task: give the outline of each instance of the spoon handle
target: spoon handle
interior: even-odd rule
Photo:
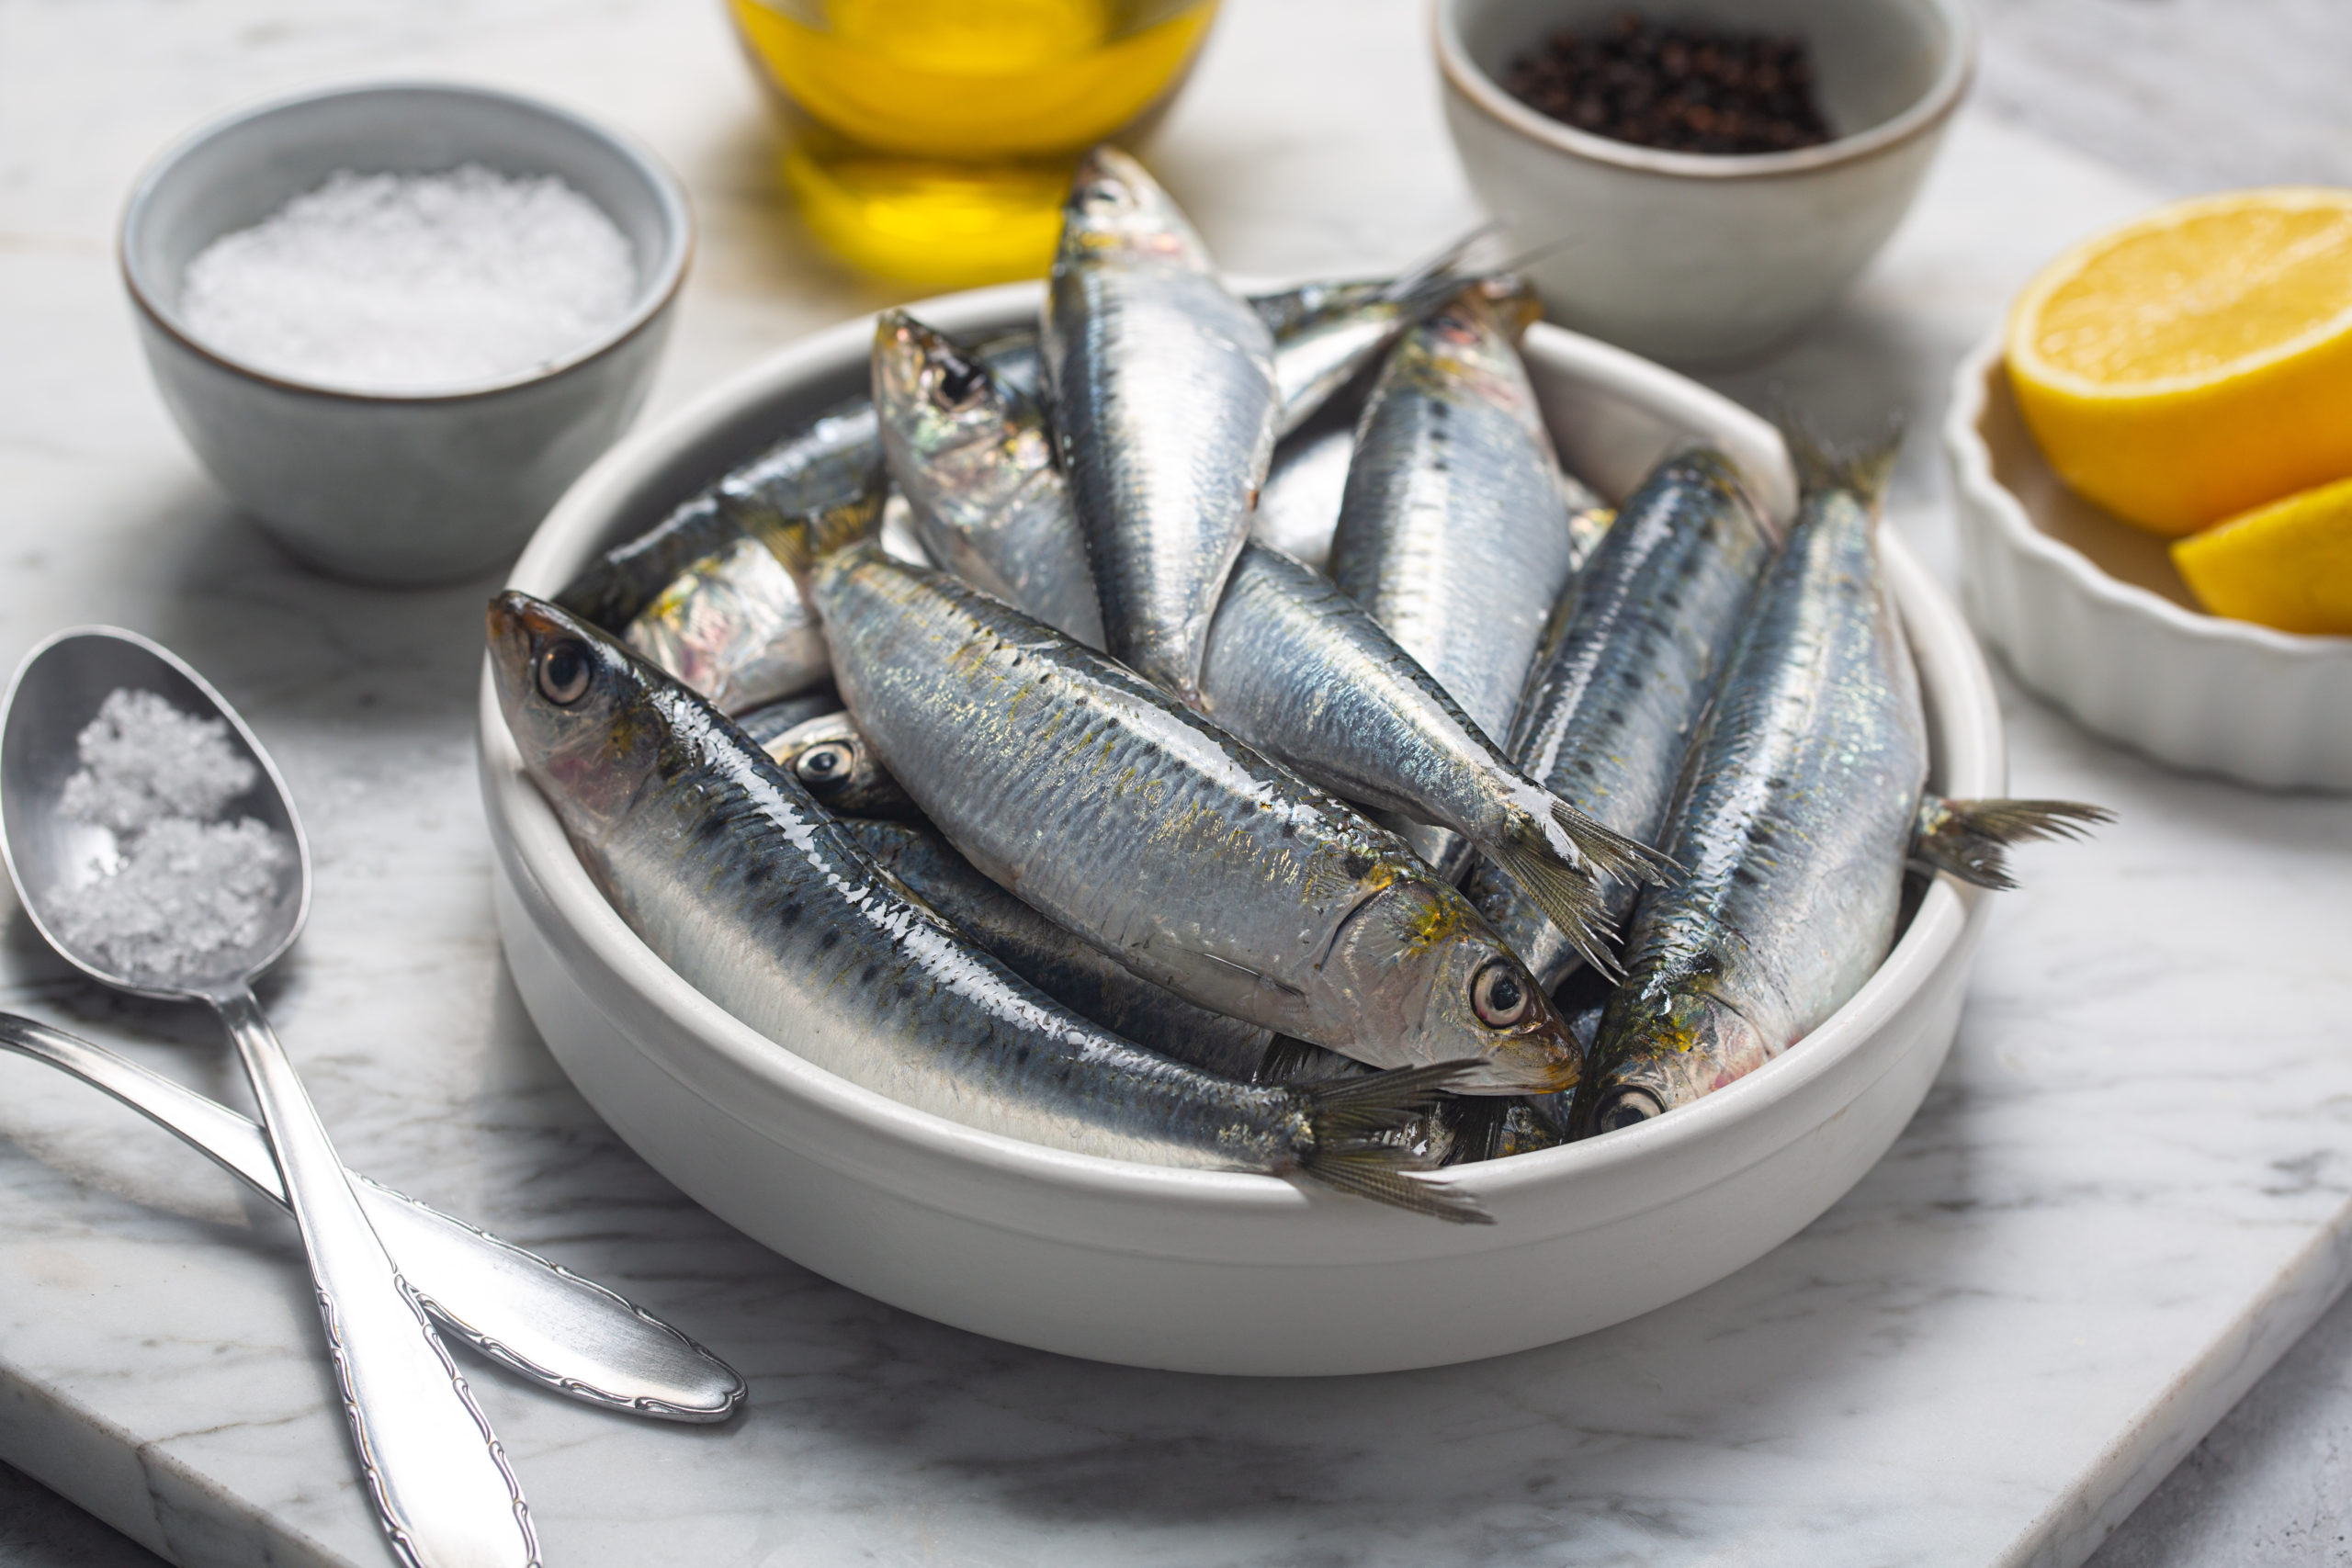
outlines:
[[[528,1568],[540,1561],[526,1506],[502,1448],[368,1219],[311,1100],[249,988],[238,985],[208,996],[231,1032],[252,1083],[310,1259],[325,1332],[361,1467],[381,1522],[396,1551],[415,1568]]]
[[[368,1220],[438,1327],[543,1387],[590,1404],[657,1418],[691,1422],[724,1421],[739,1406],[746,1389],[739,1374],[678,1330],[602,1286],[380,1184],[345,1170]],[[264,1130],[238,1112],[88,1041],[17,1015],[0,1012],[0,1047],[45,1063],[85,1081],[146,1116],[282,1206],[288,1201]]]

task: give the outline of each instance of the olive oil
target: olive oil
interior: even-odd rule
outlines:
[[[1216,0],[729,0],[736,26],[772,81],[798,110],[783,169],[812,232],[854,265],[916,282],[959,285],[1041,274],[1050,260],[1063,193],[1077,155],[1150,107],[1191,58],[1215,13]]]

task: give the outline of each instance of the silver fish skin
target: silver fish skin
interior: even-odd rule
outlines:
[[[1604,828],[1522,773],[1372,616],[1331,582],[1277,552],[1252,544],[1245,548],[1218,608],[1204,664],[1202,713],[1227,732],[1346,800],[1451,829],[1474,844],[1595,959],[1612,935],[1601,880],[1657,876],[1657,859],[1637,841]]]
[[[883,446],[894,479],[910,504],[925,547],[937,564],[1096,649],[1104,648],[1103,624],[1095,582],[1066,483],[1056,461],[1052,431],[1038,403],[991,375],[988,367],[902,311],[889,310],[877,319],[871,373]]]
[[[1745,622],[1747,608],[1772,553],[1773,536],[1728,458],[1713,451],[1691,450],[1661,461],[1629,497],[1565,602],[1568,614],[1538,659],[1514,723],[1509,751],[1520,769],[1611,829],[1645,844],[1660,841],[1686,749]],[[1480,865],[1464,886],[1481,912],[1552,991],[1585,955],[1511,881]],[[1609,892],[1608,916],[1623,920],[1634,889],[1620,883]]]
[[[1304,1174],[1336,1187],[1450,1219],[1485,1219],[1471,1199],[1422,1179],[1411,1156],[1380,1141],[1424,1109],[1453,1069],[1425,1069],[1325,1089],[1247,1086],[1215,1077],[1140,1047],[1063,1009],[977,947],[870,858],[853,836],[709,705],[579,619],[512,592],[491,602],[488,630],[495,690],[527,772],[560,818],[584,866],[628,924],[667,965],[745,1024],[849,1081],[963,1124],[1073,1152],[1165,1165]]]
[[[1015,973],[1076,1013],[1148,1048],[1238,1082],[1258,1082],[1274,1035],[1267,1029],[1202,1010],[1138,976],[1098,949],[1062,929],[979,873],[926,822],[845,819],[844,823],[876,861]]]
[[[1475,286],[1404,334],[1385,363],[1360,423],[1331,556],[1332,575],[1444,688],[1487,735],[1505,736],[1547,619],[1572,577],[1575,545],[1558,464],[1513,339],[1526,323],[1526,306],[1516,299],[1497,302]]]
[[[1466,1094],[1566,1087],[1579,1065],[1546,1000],[1459,895],[1351,807],[1250,750],[1131,671],[946,575],[904,566],[865,543],[831,553],[814,565],[810,591],[834,647],[836,677],[860,727],[928,818],[986,875],[1141,975],[1199,1005],[1380,1066],[1476,1061],[1451,1088]]]
[[[820,804],[838,817],[907,819],[920,816],[912,802],[879,761],[848,713],[837,710],[802,722],[759,742],[763,750]]]
[[[882,470],[870,467],[857,477],[857,489],[820,502],[811,513],[789,513],[778,506],[745,511],[742,524],[749,531],[723,548],[693,563],[628,623],[621,637],[628,647],[729,714],[744,712],[809,689],[826,681],[831,665],[820,626],[797,583],[763,539],[765,534],[820,523],[866,531],[878,520],[884,500]]]
[[[1272,456],[1280,401],[1272,337],[1255,311],[1224,288],[1189,221],[1137,163],[1105,146],[1082,161],[1064,210],[1064,226],[1049,280],[1042,333],[1045,363],[1064,462],[1099,592],[1108,651],[1187,704],[1197,700],[1198,671],[1210,618],[1244,536]]]
[[[1352,454],[1354,416],[1359,410],[1343,402],[1328,405],[1322,414],[1278,446],[1251,524],[1250,538],[1320,571],[1328,567]]]
[[[1917,675],[1881,574],[1875,524],[1891,447],[1838,467],[1798,454],[1811,479],[1785,546],[1765,574],[1692,750],[1671,820],[1669,847],[1681,873],[1638,900],[1629,935],[1625,977],[1606,1003],[1594,1049],[1594,1071],[1580,1088],[1574,1113],[1577,1128],[1604,1131],[1664,1113],[1747,1074],[1815,1028],[1859,989],[1890,949],[1929,756]]]
[[[1275,424],[1278,440],[1301,429],[1391,346],[1412,322],[1461,288],[1462,280],[1450,275],[1424,273],[1392,280],[1310,283],[1278,295],[1253,297],[1250,302],[1272,333],[1276,347],[1274,361],[1280,404]]]

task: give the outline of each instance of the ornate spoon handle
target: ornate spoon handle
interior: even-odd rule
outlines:
[[[370,1224],[437,1325],[534,1382],[583,1402],[651,1417],[698,1423],[726,1420],[744,1399],[745,1383],[735,1371],[679,1331],[605,1288],[360,1175],[345,1171]],[[282,1206],[288,1201],[264,1131],[248,1118],[103,1047],[17,1015],[0,1012],[0,1047],[41,1061],[85,1081],[146,1116]]]
[[[359,1461],[379,1518],[395,1549],[413,1568],[535,1568],[540,1560],[526,1506],[497,1438],[368,1220],[304,1089],[248,987],[241,984],[207,994],[232,1034],[250,1078],[311,1266],[325,1333]]]

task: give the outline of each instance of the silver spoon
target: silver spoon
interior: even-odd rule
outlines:
[[[601,1285],[365,1177],[346,1172],[372,1227],[441,1333],[455,1335],[484,1356],[551,1392],[630,1415],[690,1423],[719,1422],[730,1416],[746,1393],[741,1375],[679,1331]],[[55,1067],[107,1093],[170,1132],[282,1207],[289,1203],[264,1128],[234,1111],[89,1041],[17,1015],[0,1011],[0,1048]]]
[[[369,1224],[317,1113],[251,988],[251,980],[284,953],[302,926],[309,901],[308,850],[283,782],[250,730],[211,688],[167,650],[134,634],[100,626],[60,633],[34,650],[18,669],[0,719],[0,845],[26,913],[60,954],[104,984],[146,997],[207,1002],[226,1024],[248,1075],[311,1263],[323,1324],[363,1476],[392,1547],[415,1568],[526,1568],[538,1562],[537,1546],[519,1485],[470,1391]],[[96,947],[64,941],[58,921],[61,895],[111,863],[119,847],[108,829],[70,818],[60,807],[65,783],[78,769],[77,737],[116,689],[155,693],[187,716],[226,720],[231,742],[255,768],[257,782],[226,807],[226,817],[258,819],[278,852],[270,895],[250,942],[190,955],[175,968],[116,968]]]

